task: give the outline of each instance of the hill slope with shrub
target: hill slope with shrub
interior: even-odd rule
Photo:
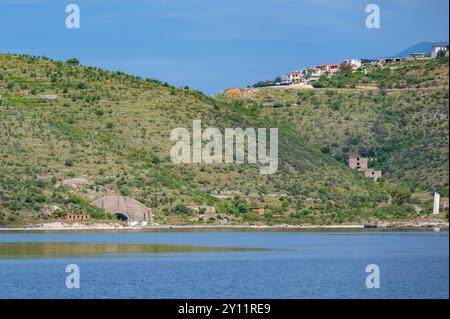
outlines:
[[[329,134],[330,151],[324,152],[317,141],[326,137],[325,130],[334,130],[331,117],[327,121],[307,124],[322,126],[323,133],[309,134],[290,123],[303,124],[294,113],[304,112],[312,114],[326,107],[328,99],[339,100],[339,96],[328,97],[324,92],[305,97],[292,93],[296,101],[303,99],[298,108],[279,108],[279,112],[272,112],[275,108],[260,108],[254,100],[251,105],[226,99],[208,97],[197,91],[176,88],[155,80],[143,79],[118,72],[113,73],[90,67],[79,66],[76,59],[63,62],[26,56],[0,55],[0,224],[6,225],[52,221],[65,214],[86,212],[98,219],[113,219],[114,217],[90,205],[91,201],[107,194],[120,194],[130,196],[153,208],[155,222],[162,224],[182,224],[197,223],[198,215],[187,206],[194,205],[214,205],[220,215],[209,222],[246,223],[335,223],[373,221],[378,219],[411,218],[416,216],[413,206],[417,204],[409,191],[398,184],[387,181],[376,183],[347,167],[330,154],[340,148],[332,146],[333,140]],[[239,127],[279,127],[279,170],[274,175],[260,175],[258,164],[173,164],[168,156],[171,147],[170,132],[177,127],[191,128],[193,119],[201,119],[204,127],[230,128]],[[385,104],[386,97],[365,94],[359,99],[376,104],[377,108],[389,108]],[[87,179],[88,184],[75,187],[64,186],[62,180],[75,177]],[[266,215],[261,217],[249,212],[252,206],[266,206]],[[393,146],[398,139],[387,124],[381,128],[387,135]],[[48,208],[55,205],[59,207],[58,214],[47,215]],[[232,198],[221,200],[214,198],[215,194],[232,194]],[[291,98],[287,95],[274,103],[283,103]],[[58,98],[51,100],[42,96],[55,94]],[[325,112],[333,118],[336,111],[330,109]],[[427,94],[429,99],[444,98]],[[434,106],[438,115],[442,112],[438,106]],[[348,106],[359,107],[356,101]],[[412,102],[408,104],[411,108],[418,107]],[[359,132],[366,132],[361,124]],[[320,99],[319,107],[314,99]]]
[[[371,76],[370,85],[375,89],[340,89],[336,87],[323,89],[245,89],[237,99],[223,94],[221,98],[234,101],[250,108],[259,109],[262,115],[282,124],[292,126],[305,143],[311,145],[342,162],[346,156],[358,154],[378,158],[372,165],[382,170],[385,179],[405,185],[414,192],[430,192],[437,191],[448,197],[449,167],[449,141],[448,118],[449,105],[448,86],[448,58],[436,60],[410,61],[391,64],[396,67],[377,71],[387,75],[381,77]],[[407,74],[418,74],[414,86],[407,86]],[[342,79],[342,75],[323,80],[324,83],[335,84]],[[377,89],[380,85],[381,81],[390,81],[388,87],[398,89]],[[360,71],[357,71],[346,80],[358,79]]]

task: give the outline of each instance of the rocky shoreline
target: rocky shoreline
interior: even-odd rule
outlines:
[[[65,222],[58,222],[34,225],[30,225],[21,227],[0,227],[0,231],[43,231],[88,230],[179,230],[255,230],[275,230],[279,229],[300,230],[306,230],[341,229],[368,229],[372,228],[381,229],[405,229],[409,228],[413,229],[438,228],[448,229],[450,223],[442,221],[414,222],[416,221],[394,221],[384,222],[385,221],[372,224],[327,225],[290,225],[286,224],[274,225],[159,225],[137,226],[128,226],[118,223],[85,223],[77,222],[73,223]]]
[[[437,228],[446,228],[450,227],[448,222],[436,221],[432,221],[430,222],[378,222],[375,224],[376,228]]]

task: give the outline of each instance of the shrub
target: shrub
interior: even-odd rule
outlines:
[[[82,90],[87,88],[85,87],[87,87],[85,83],[80,82],[80,83],[77,84],[76,87],[78,90]]]
[[[401,204],[407,203],[411,196],[411,193],[409,189],[403,186],[397,186],[392,190],[391,195],[394,203],[398,205],[403,205]]]
[[[188,207],[186,205],[182,204],[177,204],[172,210],[172,212],[179,214],[188,214],[190,211]]]
[[[160,164],[161,161],[159,157],[155,155],[153,155],[152,160],[151,160],[153,164]]]
[[[260,216],[254,213],[249,212],[244,215],[244,219],[251,222],[259,221],[261,218]]]
[[[66,60],[66,63],[72,65],[79,65],[79,60],[76,58],[68,58],[70,59]]]
[[[250,210],[249,209],[246,203],[241,202],[237,204],[236,207],[238,209],[239,213],[246,213]]]
[[[72,167],[74,163],[74,161],[70,159],[67,159],[65,162],[65,166],[70,167]]]
[[[90,214],[92,218],[105,219],[112,219],[112,215],[97,207],[90,204],[90,203],[83,199],[75,195],[71,194],[69,198],[69,201],[79,207],[86,213]]]
[[[129,189],[125,187],[121,187],[119,190],[120,194],[123,196],[129,196],[130,194],[130,193]]]

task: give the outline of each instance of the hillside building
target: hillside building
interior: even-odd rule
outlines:
[[[343,63],[345,63],[349,64],[352,68],[354,71],[362,66],[362,60],[357,58],[352,58],[354,59],[348,59],[343,61]]]
[[[348,156],[346,160],[347,163],[350,168],[355,169],[361,170],[362,169],[368,169],[368,164],[370,160],[368,157],[352,156]]]
[[[29,95],[29,90],[27,89],[16,89],[16,94],[25,95]]]
[[[357,156],[348,156],[346,159],[346,163],[350,168],[355,169],[361,172],[367,177],[371,178],[372,180],[377,181],[382,176],[382,172],[379,170],[375,170],[371,168],[368,167],[370,162],[374,160],[374,158],[365,157]]]
[[[297,71],[294,71],[287,74],[286,76],[289,83],[290,84],[296,84],[305,83],[306,81],[306,79],[301,69]]]
[[[309,68],[305,70],[305,74],[310,77],[319,77],[323,75],[323,70],[319,67],[312,67],[314,68]]]
[[[91,219],[91,216],[88,214],[69,214],[62,217],[67,221],[86,221]]]
[[[338,64],[322,64],[318,67],[321,71],[321,74],[325,76],[330,76],[335,73],[340,71],[340,65]]]
[[[260,216],[264,216],[265,212],[265,211],[264,207],[257,206],[259,207],[252,207],[250,210],[254,213],[259,215]]]
[[[364,169],[363,172],[365,176],[370,178],[376,181],[380,178],[381,178],[381,172],[380,170],[368,169]]]
[[[399,62],[402,61],[402,58],[384,58],[376,60],[376,64],[380,65],[381,66],[395,62]]]
[[[432,55],[431,53],[411,53],[411,58],[414,60],[418,60],[429,59],[433,56]]]
[[[447,45],[434,45],[432,46],[433,50],[431,54],[432,59],[433,58],[436,58],[445,56],[448,52],[449,46]]]

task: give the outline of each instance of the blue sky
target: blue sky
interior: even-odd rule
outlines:
[[[387,1],[329,0],[131,0],[124,1],[108,0],[77,0],[63,1],[29,0],[0,0],[0,52],[22,53],[47,56],[54,59],[64,60],[70,57],[78,57],[82,64],[127,72],[145,77],[156,78],[178,86],[187,86],[212,94],[230,87],[241,87],[262,80],[270,79],[296,69],[323,63],[338,63],[348,57],[374,57],[394,54],[416,43],[424,41],[448,41],[449,5],[448,0],[391,0]],[[65,6],[70,3],[78,4],[81,11],[81,29],[66,29]],[[371,3],[379,4],[381,14],[381,29],[369,29],[365,28],[366,6]]]

